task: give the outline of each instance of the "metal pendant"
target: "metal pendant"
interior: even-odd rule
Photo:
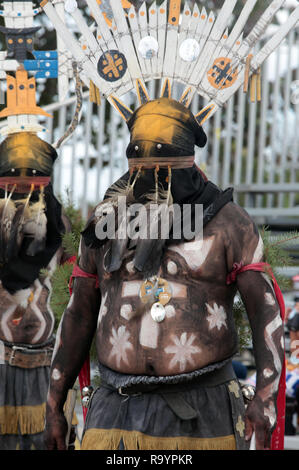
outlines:
[[[157,302],[153,304],[151,308],[151,316],[154,321],[158,323],[162,322],[165,319],[166,313],[164,306],[159,302]]]

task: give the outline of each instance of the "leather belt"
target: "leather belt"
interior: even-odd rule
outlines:
[[[4,361],[11,366],[29,369],[46,366],[50,366],[53,352],[53,348],[51,347],[39,348],[33,349],[22,346],[14,345],[8,345],[2,342],[3,348],[0,342],[0,361]]]
[[[190,391],[191,388],[204,387],[213,387],[232,380],[236,378],[231,361],[219,369],[209,372],[182,383],[170,384],[163,383],[157,384],[136,384],[119,388],[117,389],[102,380],[100,385],[105,388],[116,391],[122,396],[128,397],[135,397],[147,393],[153,393],[161,395],[172,410],[181,420],[189,420],[197,417],[197,411],[192,408],[185,400],[183,392]]]

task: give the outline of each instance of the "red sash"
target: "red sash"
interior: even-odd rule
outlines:
[[[271,444],[271,450],[284,450],[285,417],[285,405],[286,397],[285,399],[286,381],[286,373],[285,356],[284,360],[279,384],[277,402],[277,425],[272,435]],[[227,277],[227,283],[228,285],[235,282],[238,274],[248,271],[257,271],[266,273],[272,278],[274,290],[280,309],[281,318],[284,323],[285,315],[285,306],[283,296],[274,275],[270,265],[267,263],[262,262],[260,263],[256,263],[244,266],[241,264],[235,263],[233,266],[233,270]]]

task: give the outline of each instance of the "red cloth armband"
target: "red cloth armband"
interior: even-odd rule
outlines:
[[[89,278],[96,279],[96,284],[95,288],[99,288],[99,280],[97,274],[92,274],[82,270],[79,266],[75,264],[73,270],[72,274],[69,281],[69,292],[71,296],[72,294],[73,288],[72,290],[73,279],[76,278],[80,277],[81,278]],[[69,262],[74,262],[76,261],[76,257],[74,261],[69,260]]]

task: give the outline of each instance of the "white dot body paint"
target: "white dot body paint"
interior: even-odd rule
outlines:
[[[276,305],[275,304],[275,300],[272,294],[266,292],[264,296],[266,304],[272,306]]]
[[[61,375],[60,371],[56,368],[54,370],[53,368],[52,376],[53,380],[58,381],[56,380],[60,380],[61,376]]]
[[[265,378],[268,378],[272,376],[273,374],[273,370],[272,370],[268,368],[266,368],[265,370],[264,368],[263,374]]]
[[[172,261],[169,261],[167,265],[167,269],[168,273],[173,275],[177,274],[178,269],[176,263]]]
[[[165,308],[166,316],[167,318],[171,318],[171,317],[175,316],[176,312],[174,307],[171,305],[166,305]]]
[[[128,304],[124,304],[123,306],[122,304],[120,311],[120,315],[127,320],[130,320],[133,314],[133,312],[132,305]]]

